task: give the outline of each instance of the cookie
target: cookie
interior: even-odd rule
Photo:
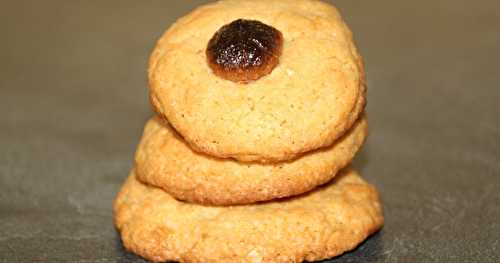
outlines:
[[[133,171],[114,202],[114,222],[121,235],[125,248],[151,261],[210,262],[296,262],[321,260],[339,255],[354,248],[383,225],[383,217],[381,205],[376,189],[361,179],[355,171],[347,169],[335,178],[330,184],[298,197],[244,206],[212,207],[182,202],[175,199],[160,189],[145,185],[137,181]]]
[[[270,163],[294,159],[307,152],[331,145],[351,127],[365,107],[365,75],[362,60],[354,44],[352,34],[335,7],[320,1],[302,0],[228,0],[201,6],[177,21],[159,40],[150,58],[148,73],[151,103],[156,112],[170,123],[195,150],[222,158],[231,157],[244,162]],[[255,26],[248,25],[240,37],[230,38],[226,32],[234,32],[234,24],[244,27],[239,21],[265,24],[262,35],[255,34]]]
[[[244,204],[301,194],[329,181],[335,176],[338,171],[350,163],[356,153],[362,145],[367,135],[367,119],[363,117],[342,137],[334,144],[326,148],[308,153],[293,161],[269,164],[251,163],[241,163],[231,159],[222,159],[195,152],[182,139],[168,124],[155,117],[148,121],[145,127],[143,135],[135,156],[135,163],[138,179],[146,183],[163,188],[168,193],[178,199],[204,204],[219,205]]]

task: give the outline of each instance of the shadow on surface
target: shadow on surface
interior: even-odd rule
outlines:
[[[374,234],[362,243],[356,248],[352,251],[339,256],[332,259],[321,261],[318,263],[332,263],[355,262],[385,262],[386,258],[386,252],[385,254],[382,240],[383,236],[383,229]]]
[[[149,262],[142,258],[132,253],[127,251],[124,247],[120,237],[120,235],[117,230],[115,240],[116,250],[119,255],[120,259],[119,262],[133,262],[144,263]]]

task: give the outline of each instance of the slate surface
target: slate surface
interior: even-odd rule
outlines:
[[[147,99],[145,70],[147,58],[155,40],[168,25],[202,1],[62,1],[24,1],[2,1],[0,15],[0,262],[142,262],[139,258],[125,252],[112,225],[111,203],[132,164],[132,157],[144,123],[151,114]],[[500,256],[500,91],[499,83],[500,5],[498,1],[433,0],[415,1],[384,0],[380,1],[336,1],[353,30],[366,61],[369,83],[369,115],[371,123],[371,136],[356,162],[365,177],[379,188],[385,203],[386,226],[356,250],[330,262],[499,262]]]

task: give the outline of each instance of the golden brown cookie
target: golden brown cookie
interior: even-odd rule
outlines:
[[[210,262],[262,262],[291,262],[314,261],[333,257],[353,249],[371,234],[378,230],[383,224],[382,208],[376,189],[359,177],[355,171],[347,169],[330,183],[307,194],[292,198],[250,205],[221,207],[202,206],[178,201],[160,189],[144,185],[137,181],[133,171],[114,202],[114,222],[120,232],[124,246],[129,250],[151,261]]]
[[[327,3],[311,0],[228,0],[201,6],[176,22],[159,40],[150,58],[149,69],[150,98],[156,112],[168,120],[190,145],[198,151],[222,158],[232,157],[244,162],[255,161],[265,163],[290,160],[306,152],[331,145],[351,127],[365,107],[365,78],[362,60],[353,42],[352,34],[335,8]],[[262,66],[257,80],[244,83],[223,79],[224,74],[214,74],[207,58],[207,47],[209,42],[220,29],[240,19],[259,22],[280,31],[282,38],[282,48],[277,48],[270,58],[279,53],[279,61],[268,59],[275,64]],[[251,71],[244,79],[256,78]],[[238,54],[244,54],[248,51],[229,50]],[[268,50],[280,43],[270,43]],[[242,55],[245,62],[255,62]],[[231,79],[232,73],[226,73]]]
[[[244,204],[301,194],[329,181],[334,177],[339,170],[349,164],[363,143],[367,135],[367,119],[363,117],[342,137],[333,145],[323,149],[310,152],[293,161],[269,164],[251,163],[241,163],[231,159],[221,159],[194,152],[167,123],[162,123],[160,118],[154,117],[146,124],[141,142],[138,147],[135,158],[138,179],[148,184],[160,187],[173,196],[178,199],[199,203],[217,205]]]

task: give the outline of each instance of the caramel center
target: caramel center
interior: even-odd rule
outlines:
[[[270,73],[278,65],[283,43],[283,38],[281,32],[272,27],[255,20],[250,20],[238,19],[220,28],[209,41],[206,52],[208,63],[214,74],[222,78],[236,82],[245,83],[256,80]]]

